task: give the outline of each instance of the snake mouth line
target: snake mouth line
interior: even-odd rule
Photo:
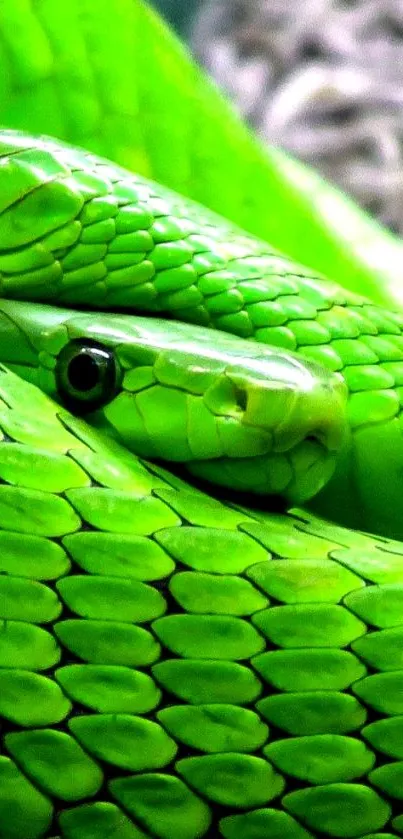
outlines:
[[[187,470],[193,475],[205,481],[228,488],[232,491],[259,496],[270,496],[270,507],[272,503],[272,497],[282,498],[286,504],[290,505],[307,501],[318,493],[330,479],[334,472],[337,460],[336,454],[331,452],[317,439],[312,436],[305,439],[288,453],[272,454],[258,458],[224,458],[208,461],[194,461],[186,464]]]

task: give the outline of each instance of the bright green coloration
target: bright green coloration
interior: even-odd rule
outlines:
[[[35,141],[27,135],[4,131],[1,138],[0,192],[3,196],[0,235],[5,251],[0,263],[3,296],[57,303],[165,314],[197,325],[92,312],[80,313],[47,305],[2,300],[0,310],[3,360],[17,372],[75,409],[98,408],[94,420],[142,456],[184,462],[192,473],[231,488],[285,496],[288,501],[306,500],[321,488],[334,470],[334,454],[343,446],[335,475],[314,504],[343,523],[401,538],[403,529],[397,510],[400,499],[400,477],[403,448],[401,408],[403,379],[403,316],[386,311],[303,268],[199,206],[89,154],[47,140]],[[76,388],[69,369],[82,371],[80,352],[88,353],[91,340],[108,355],[101,384],[83,392]],[[343,376],[349,392],[347,415],[352,435],[343,435]],[[161,509],[157,499],[146,506],[151,526]],[[200,330],[199,324],[235,333],[232,337]],[[105,515],[94,510],[92,524]],[[288,350],[299,352],[299,361],[288,354]],[[257,339],[259,343],[240,341],[239,337]]]
[[[29,777],[33,778],[48,795],[60,798],[64,801],[73,801],[95,795],[99,790],[103,780],[102,772],[95,762],[90,759],[75,740],[69,734],[49,729],[43,729],[38,731],[30,731],[14,733],[6,735],[5,743],[8,751]],[[60,766],[64,767],[61,772]]]
[[[126,839],[220,836],[305,839],[320,836],[390,839],[393,820],[402,814],[400,794],[403,671],[398,646],[380,643],[384,633],[399,633],[399,600],[403,579],[399,543],[324,524],[311,514],[296,510],[284,515],[230,507],[127,453],[120,445],[73,418],[28,383],[0,367],[1,425],[14,430],[11,444],[31,452],[32,469],[25,473],[29,490],[35,465],[51,439],[61,472],[69,477],[69,487],[60,493],[70,513],[60,521],[61,537],[54,537],[52,519],[42,536],[28,537],[12,510],[2,526],[3,602],[13,614],[1,636],[0,711],[4,724],[0,773],[1,838],[6,839],[41,839],[58,835],[65,839],[104,839],[109,829]],[[106,512],[111,504],[115,514],[87,529],[95,491],[103,494]],[[154,497],[161,505],[161,529],[150,533],[144,519],[145,501]],[[126,506],[116,505],[118,467],[132,511],[128,523]],[[26,490],[18,461],[15,466],[21,496]],[[40,489],[39,494],[59,499],[54,490]],[[57,801],[58,815],[48,831]],[[372,659],[369,673],[363,660]]]
[[[218,473],[217,483],[247,491],[283,495],[288,501],[305,500],[320,490],[335,468],[335,458],[346,437],[345,387],[340,376],[308,361],[302,363],[290,354],[220,333],[211,347],[210,333],[202,328],[159,320],[94,313],[90,315],[41,305],[2,301],[0,305],[0,326],[3,338],[2,354],[10,367],[80,413],[96,405],[90,420],[108,431],[141,456],[184,462],[192,473],[214,479]],[[75,376],[86,374],[82,364],[96,365],[98,349],[90,345],[94,339],[111,360],[112,373],[105,372],[104,386],[99,386],[100,406],[96,385],[88,391],[74,388]],[[50,463],[44,454],[43,471],[35,472],[37,484],[41,486],[51,465],[53,481],[57,480],[57,458]],[[0,475],[10,464],[15,471],[17,453],[12,446],[3,454],[4,468],[0,458]],[[28,468],[26,451],[20,453],[21,470]],[[89,385],[97,368],[87,371]],[[55,483],[50,489],[65,489]]]
[[[157,714],[158,718],[168,731],[181,742],[194,748],[207,752],[243,752],[254,751],[266,741],[269,731],[267,727],[254,712],[231,705],[210,704],[196,707],[181,705],[169,707]]]
[[[312,784],[325,782],[330,783],[337,781],[350,781],[365,774],[373,767],[375,760],[374,754],[360,741],[350,737],[336,736],[324,734],[298,738],[281,740],[268,745],[265,749],[265,756],[281,770],[290,775]]]
[[[277,149],[263,149],[212,83],[204,77],[184,49],[143,0],[113,0],[113,15],[109,0],[73,0],[63,5],[54,0],[3,0],[0,12],[0,59],[3,70],[0,91],[0,121],[3,126],[49,134],[85,147],[147,177],[153,178],[219,212],[305,264],[389,307],[402,303],[401,273],[402,245],[336,190],[322,181],[318,176]]]
[[[403,670],[403,545],[387,537],[401,534],[403,319],[309,271],[205,209],[111,163],[51,141],[7,131],[0,133],[0,359],[0,431],[0,670],[0,839],[348,839],[392,839],[403,830],[402,768]],[[198,197],[327,275],[387,303],[398,299],[401,246],[323,184],[312,196],[315,177],[277,152],[263,152],[140,0],[102,1],[73,2],[63,11],[54,0],[23,4],[7,0],[0,7],[1,54],[0,113],[5,124],[67,137]],[[386,534],[372,537],[298,509],[281,514],[218,500],[139,456],[186,463],[190,470],[223,483],[303,499],[321,487],[343,442],[338,471],[320,503],[329,503],[332,518]],[[349,395],[347,419],[352,432],[343,440],[344,379]],[[176,319],[164,321],[133,318],[136,310]],[[78,420],[40,390],[82,414]],[[389,284],[378,281],[379,263]]]

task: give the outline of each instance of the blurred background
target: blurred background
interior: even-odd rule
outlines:
[[[358,202],[394,230],[403,235],[403,0],[153,0],[154,4],[187,42],[195,55],[236,103],[242,114],[265,140],[287,149],[303,160],[312,164],[328,178],[355,197]]]

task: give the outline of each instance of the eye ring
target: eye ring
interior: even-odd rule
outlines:
[[[121,371],[113,350],[98,342],[88,339],[74,339],[67,344],[58,355],[55,371],[56,383],[58,395],[65,406],[73,412],[82,414],[91,412],[110,402],[117,391],[121,380]]]

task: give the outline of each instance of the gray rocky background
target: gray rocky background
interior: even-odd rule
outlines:
[[[195,55],[236,102],[243,115],[267,141],[282,146],[316,167],[327,177],[353,195],[364,206],[400,234],[403,230],[403,0],[154,0],[189,43]]]

